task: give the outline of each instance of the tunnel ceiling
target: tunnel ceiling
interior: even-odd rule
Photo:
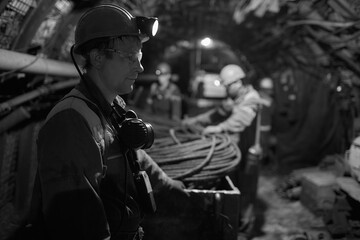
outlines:
[[[150,43],[143,46],[149,54],[147,56],[153,57],[163,53],[165,48],[180,40],[189,40],[205,36],[210,36],[224,42],[237,52],[242,54],[254,67],[257,71],[264,75],[268,74],[288,66],[294,66],[299,68],[308,69],[319,67],[323,68],[344,67],[360,76],[360,70],[358,66],[359,50],[359,25],[360,1],[356,0],[230,0],[170,0],[166,1],[158,0],[107,1],[73,0],[72,10],[62,14],[61,18],[55,14],[49,17],[52,7],[62,1],[48,0],[29,0],[31,11],[17,27],[9,26],[13,29],[19,29],[11,43],[6,47],[12,50],[33,53],[41,53],[51,58],[70,61],[68,52],[73,40],[72,32],[79,17],[87,8],[99,3],[110,3],[115,2],[126,7],[135,15],[158,16],[160,24],[159,33]],[[57,17],[56,26],[50,34],[47,28],[41,29],[41,23],[46,20]],[[35,44],[33,40],[36,36],[35,32],[48,33],[46,39]],[[2,21],[1,31],[4,33],[8,30]],[[3,12],[6,8],[4,3],[12,1],[3,1],[0,6]]]
[[[201,37],[205,35],[212,36],[229,44],[233,49],[243,52],[249,61],[265,71],[269,72],[287,65],[304,67],[309,66],[322,66],[344,65],[360,75],[357,61],[359,52],[359,12],[360,1],[335,0],[303,1],[209,1],[193,0],[191,1],[176,1],[158,6],[157,12],[164,27],[159,36],[165,44],[173,42],[180,38]]]
[[[262,0],[192,0],[182,1],[178,0],[166,1],[147,1],[123,1],[124,5],[132,9],[135,14],[144,14],[158,16],[161,26],[156,41],[152,41],[151,46],[156,52],[160,52],[164,47],[182,39],[191,39],[206,36],[210,36],[228,44],[236,51],[242,52],[255,67],[266,74],[289,65],[301,68],[311,68],[315,66],[326,67],[342,66],[351,70],[356,74],[360,76],[360,70],[358,66],[360,26],[358,22],[360,18],[360,1],[356,0]]]
[[[158,16],[160,23],[159,32],[155,40],[151,42],[150,52],[152,56],[163,52],[165,47],[173,44],[179,40],[189,40],[206,36],[210,36],[227,44],[237,52],[242,53],[258,72],[265,75],[289,66],[300,68],[310,71],[315,67],[325,68],[342,67],[346,68],[360,76],[360,70],[358,66],[359,48],[359,32],[360,1],[356,0],[241,0],[189,0],[183,1],[179,0],[163,1],[159,0],[145,1],[116,1],[132,10],[133,14],[140,14]],[[78,8],[86,3],[95,3],[90,1],[77,1]]]

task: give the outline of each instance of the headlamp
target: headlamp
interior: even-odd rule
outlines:
[[[136,16],[135,18],[137,26],[142,34],[146,35],[148,37],[154,37],[156,34],[158,30],[158,24],[159,26],[158,19],[159,18],[153,17],[148,17],[140,16]]]

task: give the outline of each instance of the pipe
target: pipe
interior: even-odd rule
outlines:
[[[31,116],[28,110],[29,109],[27,109],[23,107],[20,107],[14,111],[0,121],[0,134],[11,128],[19,123],[20,123],[30,118],[31,118]]]
[[[51,92],[70,87],[74,86],[80,81],[77,77],[77,79],[73,79],[61,82],[55,83],[51,85],[47,86],[47,85],[42,86],[37,89],[19,96],[2,103],[0,103],[0,114],[6,112],[10,111],[15,107],[23,103],[31,100],[43,95],[49,94]]]
[[[18,71],[26,73],[30,73],[39,74],[59,76],[66,77],[78,77],[78,73],[76,69],[73,64],[66,62],[55,60],[50,59],[46,59],[40,56],[35,56],[31,55],[3,49],[0,49],[0,70],[9,70]]]
[[[300,25],[307,25],[305,24],[312,25],[316,25],[326,27],[341,27],[345,28],[350,27],[356,24],[357,22],[354,21],[350,22],[336,22],[328,21],[310,20],[299,20],[297,21],[288,21],[287,23],[287,27],[292,27]]]

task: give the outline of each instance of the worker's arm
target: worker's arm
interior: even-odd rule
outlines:
[[[243,131],[246,127],[250,126],[253,120],[256,116],[256,111],[253,107],[247,106],[239,106],[235,107],[232,113],[229,118],[219,124],[218,125],[222,132],[239,132]]]
[[[169,177],[158,165],[144,150],[141,149],[136,152],[141,168],[142,169],[146,171],[148,175],[154,191],[170,190],[172,189],[177,190],[181,190],[179,191],[184,192],[185,186],[181,181],[175,180]]]
[[[256,91],[248,93],[242,101],[235,101],[233,104],[230,116],[220,123],[215,125],[209,126],[202,131],[205,133],[214,133],[225,132],[234,133],[243,131],[246,127],[250,126],[255,117],[258,109],[259,104],[262,104],[262,101]],[[229,108],[223,108],[224,113]]]
[[[216,122],[219,122],[226,118],[231,113],[224,111],[221,107],[217,107],[213,109],[211,109],[203,113],[192,117],[186,118],[182,121],[182,124],[186,126],[192,126],[196,125],[207,126]]]

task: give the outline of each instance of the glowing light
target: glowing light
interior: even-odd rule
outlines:
[[[213,40],[211,38],[207,37],[203,39],[202,39],[200,43],[201,43],[201,45],[205,47],[209,47],[213,44]]]
[[[159,24],[157,18],[154,22],[152,29],[152,36],[155,36],[158,30],[158,28]]]

